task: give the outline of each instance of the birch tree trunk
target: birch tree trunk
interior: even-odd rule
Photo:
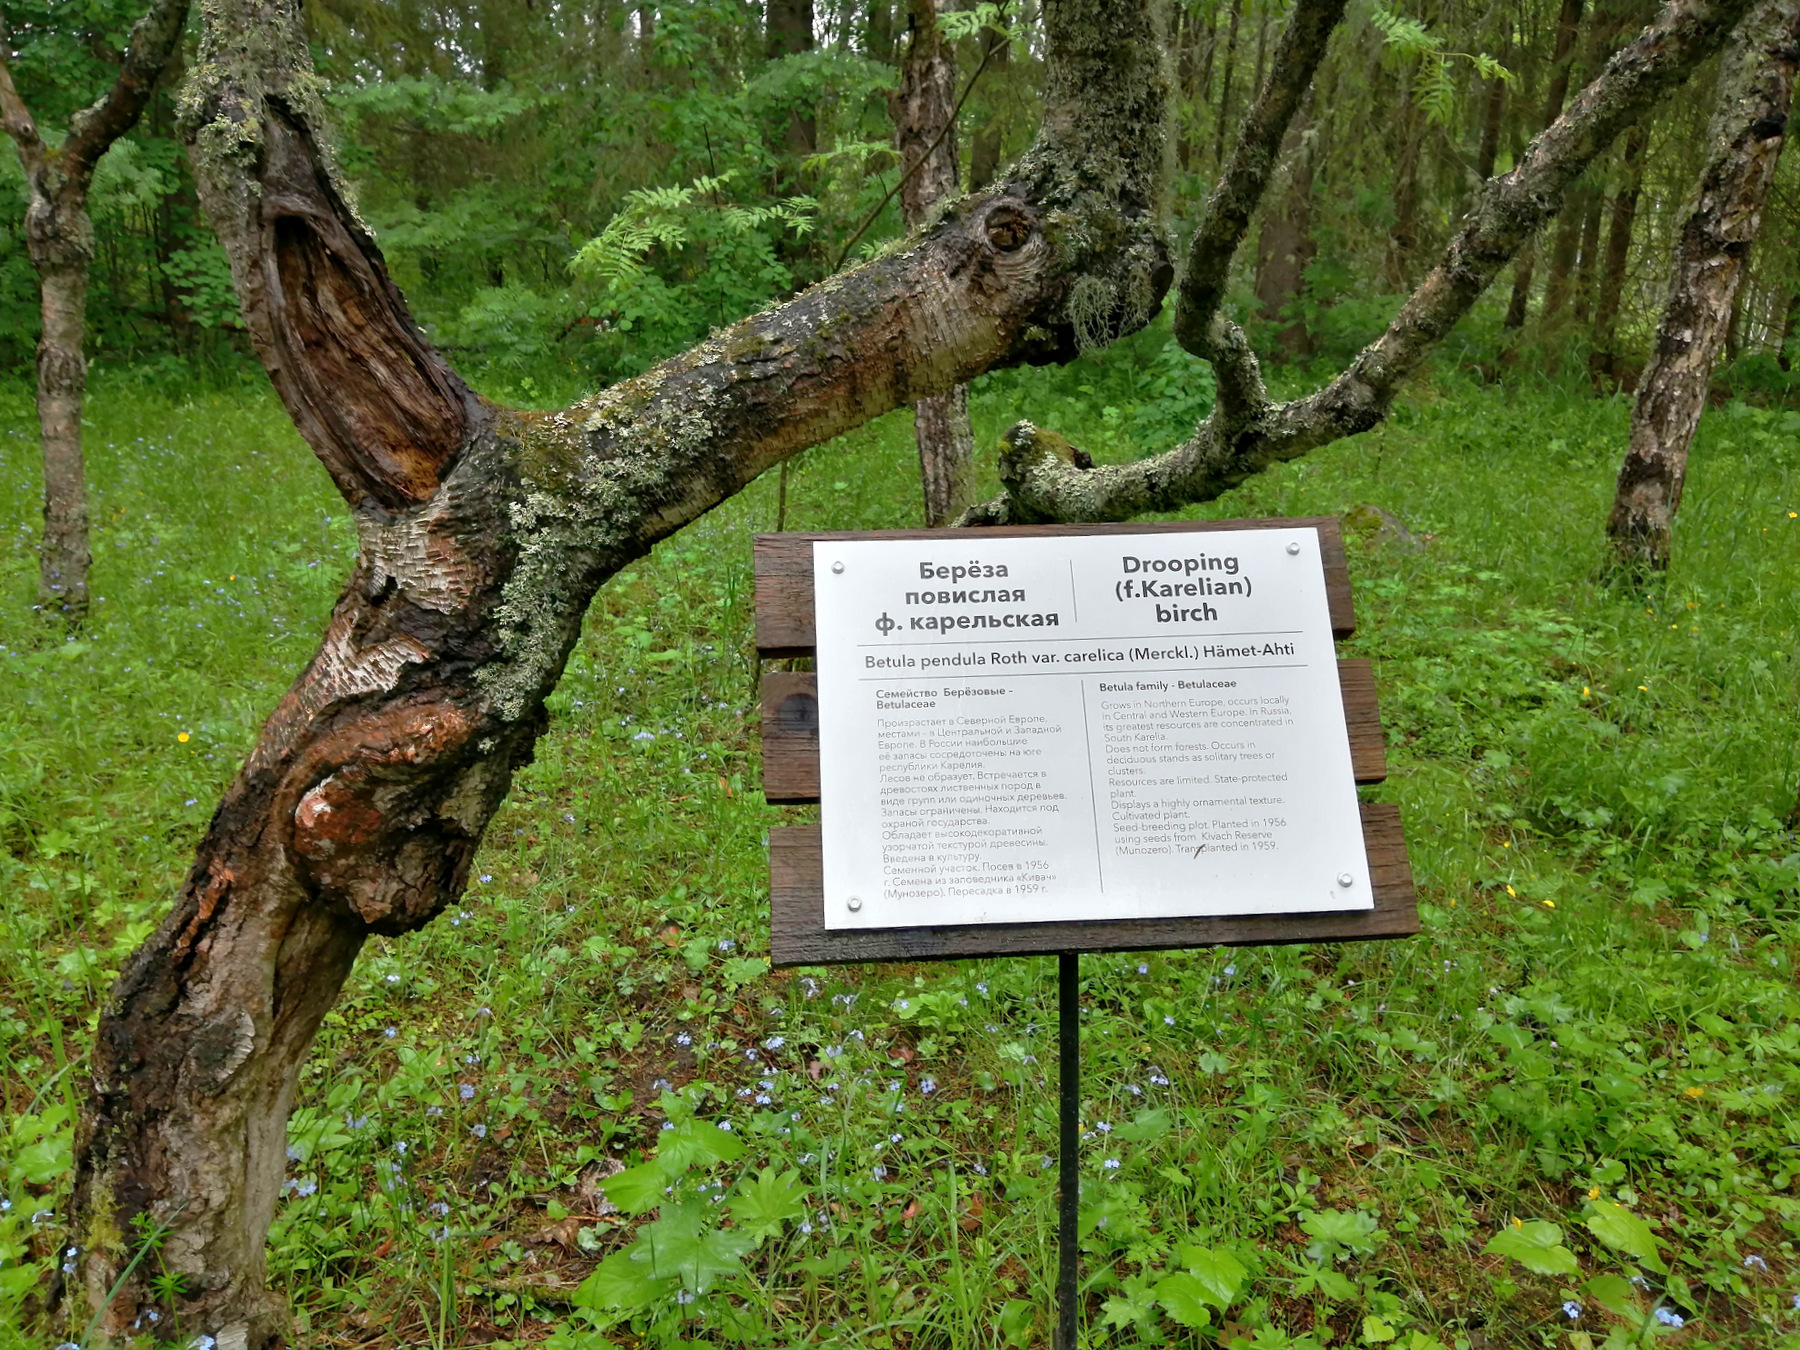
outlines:
[[[1783,147],[1800,44],[1800,0],[1760,0],[1721,67],[1709,139],[1710,153],[1702,169],[1693,205],[1680,234],[1651,355],[1638,384],[1628,443],[1606,527],[1616,573],[1638,581],[1669,566],[1673,518],[1680,505],[1690,444],[1704,407],[1710,376],[1730,324],[1738,290]]]
[[[97,103],[75,115],[61,145],[46,144],[10,73],[11,40],[0,18],[0,123],[16,143],[24,171],[27,195],[25,230],[28,256],[39,278],[42,326],[36,354],[37,396],[44,481],[44,528],[40,552],[39,607],[78,625],[88,610],[89,524],[81,431],[85,384],[85,304],[95,239],[87,205],[93,173],[102,155],[137,122],[155,84],[176,49],[187,11],[187,0],[157,0],[134,27],[112,88]]]
[[[953,121],[957,94],[955,53],[938,23],[939,0],[911,0],[910,35],[893,104],[897,145],[906,177],[900,192],[904,222],[908,230],[921,229],[939,203],[955,195],[958,189],[958,153]],[[973,498],[973,441],[966,386],[959,384],[947,393],[919,400],[914,406],[915,437],[920,463],[926,527],[936,529],[958,518]]]
[[[1621,182],[1612,202],[1605,256],[1594,317],[1594,350],[1590,357],[1590,370],[1597,385],[1606,386],[1617,380],[1615,345],[1617,317],[1624,289],[1632,235],[1642,186],[1642,159],[1647,140],[1646,128],[1641,122],[1626,135],[1621,155]]]
[[[510,411],[474,396],[419,332],[338,175],[298,0],[211,0],[182,112],[203,201],[228,255],[250,335],[279,396],[354,513],[361,553],[313,659],[280,703],[213,817],[169,915],[127,964],[101,1015],[78,1151],[73,1235],[78,1295],[63,1300],[73,1330],[99,1309],[104,1334],[121,1338],[140,1308],[159,1307],[161,1334],[212,1335],[223,1350],[260,1350],[284,1338],[285,1309],[264,1287],[264,1241],[285,1173],[285,1129],[303,1056],[367,936],[416,930],[458,899],[483,831],[547,722],[544,709],[598,585],[790,454],[999,365],[1071,359],[1078,336],[1110,341],[1149,320],[1174,275],[1156,207],[1167,97],[1157,0],[1056,0],[1044,6],[1045,116],[1038,143],[985,193],[960,198],[910,243],[716,334],[686,354],[561,412]],[[144,1224],[166,1229],[155,1259],[129,1268]]]

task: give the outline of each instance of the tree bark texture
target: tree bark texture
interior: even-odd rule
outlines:
[[[1704,406],[1711,373],[1731,320],[1735,300],[1783,146],[1800,43],[1800,0],[1764,0],[1753,10],[1721,68],[1707,160],[1702,169],[1693,206],[1680,233],[1652,353],[1638,384],[1627,447],[1606,527],[1616,568],[1631,578],[1666,569],[1670,556],[1673,518],[1680,505],[1689,448]]]
[[[81,431],[85,383],[85,302],[95,239],[87,204],[94,170],[107,149],[135,124],[177,46],[187,13],[187,0],[157,0],[133,28],[115,83],[99,101],[75,115],[60,146],[45,143],[8,70],[10,38],[0,20],[0,123],[17,144],[27,187],[25,230],[28,255],[39,280],[42,324],[36,355],[37,393],[44,481],[44,528],[40,551],[39,607],[78,624],[88,609],[89,525]]]
[[[1000,365],[1070,360],[1084,344],[1133,332],[1155,313],[1174,274],[1156,209],[1168,97],[1156,0],[1051,0],[1043,6],[1045,114],[1038,142],[985,193],[958,198],[908,244],[722,331],[689,352],[563,411],[526,414],[475,397],[420,334],[345,190],[330,150],[298,0],[211,0],[182,115],[201,195],[230,260],[249,334],[285,406],[355,513],[361,552],[315,657],[281,701],[211,822],[167,919],[128,963],[101,1016],[77,1155],[75,1234],[80,1287],[95,1310],[124,1276],[101,1327],[116,1336],[145,1305],[164,1309],[160,1326],[254,1350],[282,1340],[286,1315],[264,1286],[264,1240],[285,1171],[285,1126],[306,1049],[368,934],[405,934],[456,902],[483,831],[546,723],[544,708],[599,584],[791,454]],[[142,1222],[167,1227],[157,1257],[126,1274]],[[158,1268],[179,1284],[171,1307]]]
[[[1315,447],[1371,428],[1383,420],[1402,384],[1533,234],[1555,215],[1573,183],[1616,137],[1723,45],[1748,8],[1748,0],[1676,0],[1590,84],[1508,173],[1489,180],[1437,264],[1382,334],[1333,381],[1307,397],[1276,406],[1267,399],[1255,357],[1238,333],[1217,314],[1218,285],[1196,278],[1222,277],[1229,265],[1232,214],[1210,207],[1193,241],[1177,304],[1174,330],[1189,350],[1212,361],[1218,380],[1218,401],[1193,438],[1178,448],[1131,464],[1079,470],[1058,458],[1036,428],[1024,422],[1009,432],[999,460],[1003,496],[970,509],[964,524],[1119,520],[1212,499],[1273,464],[1298,457]],[[1213,202],[1236,191],[1230,171],[1215,190]],[[1290,17],[1290,28],[1307,20],[1303,0]],[[1189,294],[1210,297],[1210,309],[1202,312]]]
[[[766,16],[766,54],[770,60],[814,50],[814,0],[768,0]],[[786,150],[796,160],[816,153],[817,119],[811,108],[795,108],[790,114],[785,133]]]
[[[939,0],[912,0],[909,40],[893,102],[897,146],[905,176],[900,191],[903,219],[908,230],[922,228],[937,205],[950,199],[959,190],[956,133],[952,124],[957,98],[955,54],[938,21]],[[966,388],[959,385],[948,393],[920,400],[914,407],[915,437],[920,463],[926,527],[937,528],[957,519],[973,498],[973,442]]]

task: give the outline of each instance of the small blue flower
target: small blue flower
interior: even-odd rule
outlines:
[[[466,1102],[472,1100],[476,1094],[475,1088],[471,1083],[464,1082],[459,1085],[459,1097]]]
[[[487,1132],[487,1127],[485,1123],[477,1123],[471,1127],[470,1132],[475,1139],[485,1139]]]
[[[1562,1309],[1566,1317],[1572,1320],[1578,1319],[1582,1314],[1582,1306],[1573,1300],[1563,1302]]]
[[[1743,1264],[1746,1268],[1759,1270],[1764,1272],[1768,1272],[1768,1265],[1764,1258],[1756,1254],[1750,1254],[1745,1256]]]
[[[919,1087],[922,1094],[929,1095],[935,1092],[937,1085],[934,1079],[928,1078],[924,1078],[920,1080]]]
[[[1115,1158],[1109,1158],[1104,1161],[1103,1166],[1106,1170],[1116,1170],[1121,1167],[1121,1163],[1119,1159]]]
[[[1684,1317],[1664,1307],[1658,1307],[1655,1311],[1656,1320],[1662,1324],[1674,1328],[1678,1328],[1684,1325]]]

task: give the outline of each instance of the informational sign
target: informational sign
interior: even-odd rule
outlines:
[[[985,537],[980,531],[925,538],[818,542],[813,545],[825,928],[843,929],[1370,910],[1373,904],[1316,529],[1298,528],[1087,536]]]

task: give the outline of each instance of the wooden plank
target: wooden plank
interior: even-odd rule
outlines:
[[[812,656],[816,643],[813,597],[812,545],[815,541],[902,538],[942,538],[958,549],[978,547],[982,538],[1201,532],[1231,529],[1317,528],[1334,636],[1340,640],[1354,633],[1355,623],[1351,589],[1339,522],[1337,517],[1298,517],[1216,521],[1102,524],[1075,526],[1023,526],[995,527],[948,536],[944,531],[916,530],[857,532],[763,534],[753,537],[756,644],[763,658]]]
[[[1385,755],[1385,735],[1380,718],[1372,664],[1367,658],[1339,659],[1338,666],[1340,688],[1348,735],[1354,780],[1360,785],[1384,782],[1388,773]]]
[[[1031,955],[1067,951],[1123,951],[1401,938],[1419,932],[1416,897],[1397,806],[1381,803],[1361,806],[1366,847],[1376,907],[1364,912],[1212,918],[1097,921],[874,930],[828,931],[824,928],[821,842],[818,826],[778,828],[770,830],[772,958],[777,966],[883,961],[912,962],[979,956]]]
[[[816,675],[811,672],[768,672],[762,679],[763,790],[768,803],[776,805],[814,804],[820,800],[820,749]],[[1344,659],[1337,663],[1355,781],[1360,784],[1379,783],[1387,777],[1384,740],[1371,664],[1365,659]]]

